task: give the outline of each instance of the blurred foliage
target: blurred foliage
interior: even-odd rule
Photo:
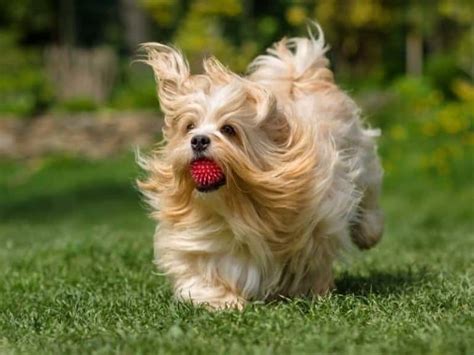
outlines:
[[[121,74],[118,80],[116,88],[112,94],[108,107],[112,109],[124,110],[129,109],[158,109],[158,100],[156,96],[156,86],[153,75],[150,75],[149,69],[135,62],[131,66],[129,62],[124,62],[120,71]]]
[[[144,6],[150,13],[158,26],[172,29],[172,41],[187,54],[193,67],[198,67],[203,56],[213,55],[224,60],[233,70],[244,71],[246,66],[256,54],[259,46],[256,40],[260,34],[265,34],[272,25],[267,19],[259,26],[255,26],[255,22],[249,15],[248,2],[237,0],[196,0],[191,2],[185,1],[161,0],[141,0]],[[257,33],[250,30],[254,29]]]
[[[91,112],[97,110],[99,105],[91,99],[87,97],[76,97],[74,98],[65,100],[60,102],[54,106],[54,110],[60,112],[74,113],[81,112]]]
[[[202,57],[212,53],[234,70],[242,72],[251,59],[274,41],[285,35],[302,35],[309,19],[316,19],[322,26],[333,50],[329,54],[338,73],[346,76],[375,77],[379,83],[394,78],[405,71],[405,44],[407,34],[416,33],[424,38],[424,50],[428,56],[448,54],[453,58],[448,69],[459,68],[472,77],[472,48],[473,43],[472,28],[474,6],[470,0],[447,0],[391,2],[380,0],[358,0],[292,1],[278,0],[270,2],[251,0],[140,0],[141,4],[151,15],[156,25],[164,35],[161,39],[158,33],[158,40],[174,43],[182,49],[188,57],[193,67],[198,67]]]
[[[352,90],[365,89],[388,94],[390,99],[379,113],[371,118],[373,125],[384,128],[383,148],[387,173],[405,171],[450,176],[469,173],[471,169],[474,139],[473,126],[474,99],[473,72],[473,2],[464,0],[446,0],[391,2],[380,0],[275,1],[271,3],[247,0],[140,0],[152,16],[156,25],[166,31],[165,42],[172,42],[184,51],[194,69],[198,70],[202,57],[214,55],[235,71],[243,72],[251,59],[283,35],[304,35],[309,19],[317,19],[324,29],[326,37],[332,48],[328,55],[343,87]],[[421,37],[424,77],[405,77],[406,41],[410,34]],[[408,166],[401,167],[397,163],[403,159]]]
[[[14,37],[22,44],[28,44],[48,38],[56,22],[54,10],[54,2],[50,1],[24,0],[12,1],[4,0],[0,0],[0,27],[3,32],[7,32]]]
[[[452,84],[457,80],[472,80],[474,76],[473,52],[474,44],[474,4],[471,0],[396,1],[374,0],[279,0],[269,1],[247,0],[106,0],[98,2],[93,0],[46,0],[42,1],[26,0],[9,1],[0,0],[0,47],[2,51],[0,85],[0,94],[6,98],[0,105],[0,112],[31,115],[58,104],[52,96],[50,85],[42,69],[44,47],[53,45],[93,47],[106,44],[115,48],[122,57],[122,62],[129,62],[133,55],[130,51],[136,44],[127,43],[127,34],[133,31],[133,25],[124,20],[131,10],[130,3],[139,11],[132,16],[138,23],[147,22],[145,40],[173,43],[185,52],[194,70],[200,70],[202,57],[214,55],[236,72],[243,72],[252,58],[282,36],[304,35],[309,20],[317,20],[322,26],[331,49],[328,53],[339,82],[348,90],[384,87],[406,73],[407,37],[414,36],[420,40],[423,72],[434,89],[441,91],[446,99],[457,100]],[[149,85],[141,86],[141,76],[124,64],[118,76],[118,86],[106,106],[118,108],[133,108],[148,107],[153,102],[147,92]]]
[[[233,70],[243,72],[252,58],[283,36],[305,35],[308,20],[317,20],[322,26],[331,49],[328,53],[339,84],[356,97],[370,91],[376,98],[375,103],[382,108],[367,107],[371,125],[383,128],[384,136],[381,147],[387,173],[402,171],[452,176],[474,171],[472,164],[474,137],[473,127],[474,97],[474,3],[470,0],[397,1],[375,0],[279,0],[269,1],[247,0],[134,0],[61,0],[20,0],[14,1],[0,0],[0,97],[0,113],[30,117],[49,109],[71,112],[97,110],[102,108],[85,96],[62,102],[53,97],[51,83],[44,70],[44,48],[53,45],[74,46],[90,48],[105,44],[113,47],[122,58],[114,89],[105,105],[107,109],[158,109],[153,78],[148,68],[129,64],[135,55],[131,51],[136,44],[127,43],[127,35],[133,30],[124,18],[131,9],[123,4],[135,3],[135,21],[146,22],[147,40],[173,44],[184,51],[194,71],[200,71],[202,57],[214,55]],[[410,38],[418,47],[415,55],[422,65],[422,76],[409,76]]]
[[[458,175],[465,176],[471,175],[474,170],[473,160],[474,152],[474,85],[470,82],[459,79],[453,82],[452,89],[456,96],[455,100],[446,101],[442,91],[437,90],[427,79],[404,77],[395,81],[387,90],[393,95],[390,101],[378,115],[372,117],[375,125],[382,128],[384,132],[384,138],[382,147],[385,168],[387,173],[404,171],[416,175],[424,172],[431,175],[454,176]]]
[[[0,31],[0,67],[2,72],[0,79],[0,112],[2,113],[23,116],[38,114],[47,108],[51,102],[52,98],[52,92],[41,66],[41,58],[38,52],[30,49],[21,48],[15,44],[15,35],[11,33]]]

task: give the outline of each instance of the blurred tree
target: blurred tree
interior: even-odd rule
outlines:
[[[320,22],[326,33],[332,48],[333,63],[340,72],[350,72],[357,75],[366,75],[368,68],[370,73],[382,79],[386,74],[383,63],[385,56],[384,50],[394,51],[391,47],[397,44],[387,42],[387,38],[391,33],[395,33],[396,20],[393,15],[394,5],[382,0],[367,0],[363,1],[351,0],[329,0],[316,2],[314,9],[314,16]],[[399,62],[396,57],[401,55],[395,50],[391,58]],[[398,37],[391,40],[399,41]]]
[[[407,48],[406,46],[407,60],[406,67],[409,74],[421,75],[423,71],[423,57],[425,53],[434,54],[447,50],[449,48],[454,49],[462,39],[462,33],[469,33],[468,28],[473,26],[474,22],[474,3],[469,0],[434,0],[432,1],[411,1],[400,7],[402,14],[402,20],[407,30]]]
[[[405,72],[412,75],[422,75],[426,56],[431,56],[439,52],[447,53],[458,47],[458,64],[472,71],[472,56],[472,35],[474,20],[474,2],[467,0],[441,0],[425,1],[421,0],[403,1],[369,0],[328,0],[315,2],[315,17],[320,21],[329,37],[335,53],[335,63],[345,71],[349,66],[352,72],[379,72],[384,76],[390,76],[391,71],[398,75],[402,69],[399,63],[403,63],[401,55],[405,52]],[[394,68],[391,63],[398,63]]]
[[[201,57],[213,54],[234,70],[242,72],[253,57],[278,38],[291,32],[296,26],[300,26],[306,19],[306,6],[294,7],[293,2],[284,0],[276,0],[272,2],[251,0],[181,0],[177,1],[167,0],[141,0],[143,5],[151,14],[157,26],[164,30],[158,36],[157,40],[175,43],[187,54],[193,67],[200,67]]]
[[[44,1],[26,0],[11,1],[5,0],[0,0],[0,31],[7,32],[16,37],[18,43],[22,45],[30,45],[53,40],[52,35],[55,31],[57,14],[53,2],[49,0]]]
[[[142,0],[143,5],[150,11],[158,26],[166,28],[176,27],[172,34],[173,40],[189,57],[190,62],[193,67],[198,67],[203,56],[212,54],[224,61],[233,68],[240,71],[244,70],[251,58],[256,54],[257,48],[256,41],[249,36],[248,29],[254,25],[251,16],[252,1],[230,0],[196,0],[191,2],[185,1],[155,0]]]
[[[244,71],[249,61],[273,42],[284,36],[302,35],[306,30],[307,20],[316,20],[322,25],[328,42],[332,49],[328,54],[341,82],[350,82],[351,87],[377,87],[405,74],[427,76],[431,84],[453,100],[457,96],[454,82],[474,80],[474,2],[470,0],[276,0],[269,1],[249,0],[20,0],[13,1],[0,0],[0,44],[5,59],[0,70],[10,72],[1,76],[21,78],[20,71],[39,71],[44,47],[64,44],[88,48],[107,45],[128,61],[138,42],[153,40],[177,45],[186,53],[193,68],[200,68],[202,56],[214,55],[231,68],[239,72]],[[47,85],[31,84],[18,85],[23,88],[28,87],[40,97],[39,91],[46,90]],[[31,64],[14,56],[32,57]],[[31,65],[27,70],[19,64]],[[36,102],[48,102],[39,98]],[[44,77],[37,72],[36,78]],[[129,70],[125,64],[123,71]]]
[[[149,19],[143,9],[136,0],[120,0],[120,11],[124,29],[124,34],[126,46],[129,52],[135,51],[138,45],[149,40]]]
[[[63,0],[59,2],[59,43],[67,47],[73,47],[75,44],[77,35],[76,34],[76,9],[74,0]]]
[[[452,37],[448,35],[444,42],[445,42],[443,48],[439,48],[439,51],[453,52],[454,56],[452,57],[456,58],[457,63],[472,80],[474,80],[474,3],[470,0],[442,0],[439,5],[439,11],[442,16],[450,21],[456,27],[455,40],[453,45]]]
[[[474,2],[467,0],[435,0],[431,1],[412,1],[400,8],[402,23],[406,29],[406,69],[408,74],[417,75],[426,74],[431,81],[447,95],[454,95],[451,89],[453,79],[463,75],[461,69],[471,67],[471,70],[465,70],[464,77],[467,73],[473,79],[472,65],[474,50],[472,35],[474,30]],[[459,48],[470,48],[470,54],[459,52]]]

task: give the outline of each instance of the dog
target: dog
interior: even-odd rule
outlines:
[[[383,232],[383,214],[378,204],[383,173],[376,149],[377,130],[365,128],[360,117],[360,110],[353,100],[336,85],[325,54],[327,49],[321,29],[316,25],[319,33],[316,37],[309,30],[309,36],[281,40],[251,63],[245,76],[236,75],[213,57],[203,60],[204,74],[191,75],[188,63],[177,49],[158,43],[143,44],[146,55],[144,62],[152,67],[157,84],[157,91],[164,117],[163,142],[147,156],[138,156],[137,160],[147,175],[137,183],[152,211],[152,218],[158,222],[154,238],[155,263],[171,280],[175,294],[179,299],[217,309],[232,307],[242,308],[250,301],[326,294],[334,287],[333,262],[355,246],[366,250],[378,242]]]

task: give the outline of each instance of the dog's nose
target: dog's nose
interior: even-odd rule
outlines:
[[[197,135],[192,137],[191,142],[191,146],[194,152],[201,152],[205,150],[209,146],[210,142],[210,138],[208,136],[204,135]]]

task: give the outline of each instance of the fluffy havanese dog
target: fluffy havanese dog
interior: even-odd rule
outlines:
[[[336,85],[325,54],[327,50],[320,27],[318,37],[283,39],[252,62],[245,77],[235,74],[214,58],[204,59],[204,74],[191,75],[188,63],[177,49],[158,43],[143,44],[147,57],[145,62],[153,68],[159,98],[164,116],[163,143],[147,157],[138,157],[138,161],[147,173],[147,177],[138,183],[153,211],[151,216],[158,222],[154,243],[156,264],[170,278],[177,298],[213,308],[243,307],[247,301],[311,295],[324,295],[334,287],[332,268],[334,261],[354,243],[361,249],[368,249],[378,242],[383,232],[383,216],[378,203],[383,172],[376,151],[375,139],[379,134],[377,130],[364,128],[359,109],[352,99]]]

